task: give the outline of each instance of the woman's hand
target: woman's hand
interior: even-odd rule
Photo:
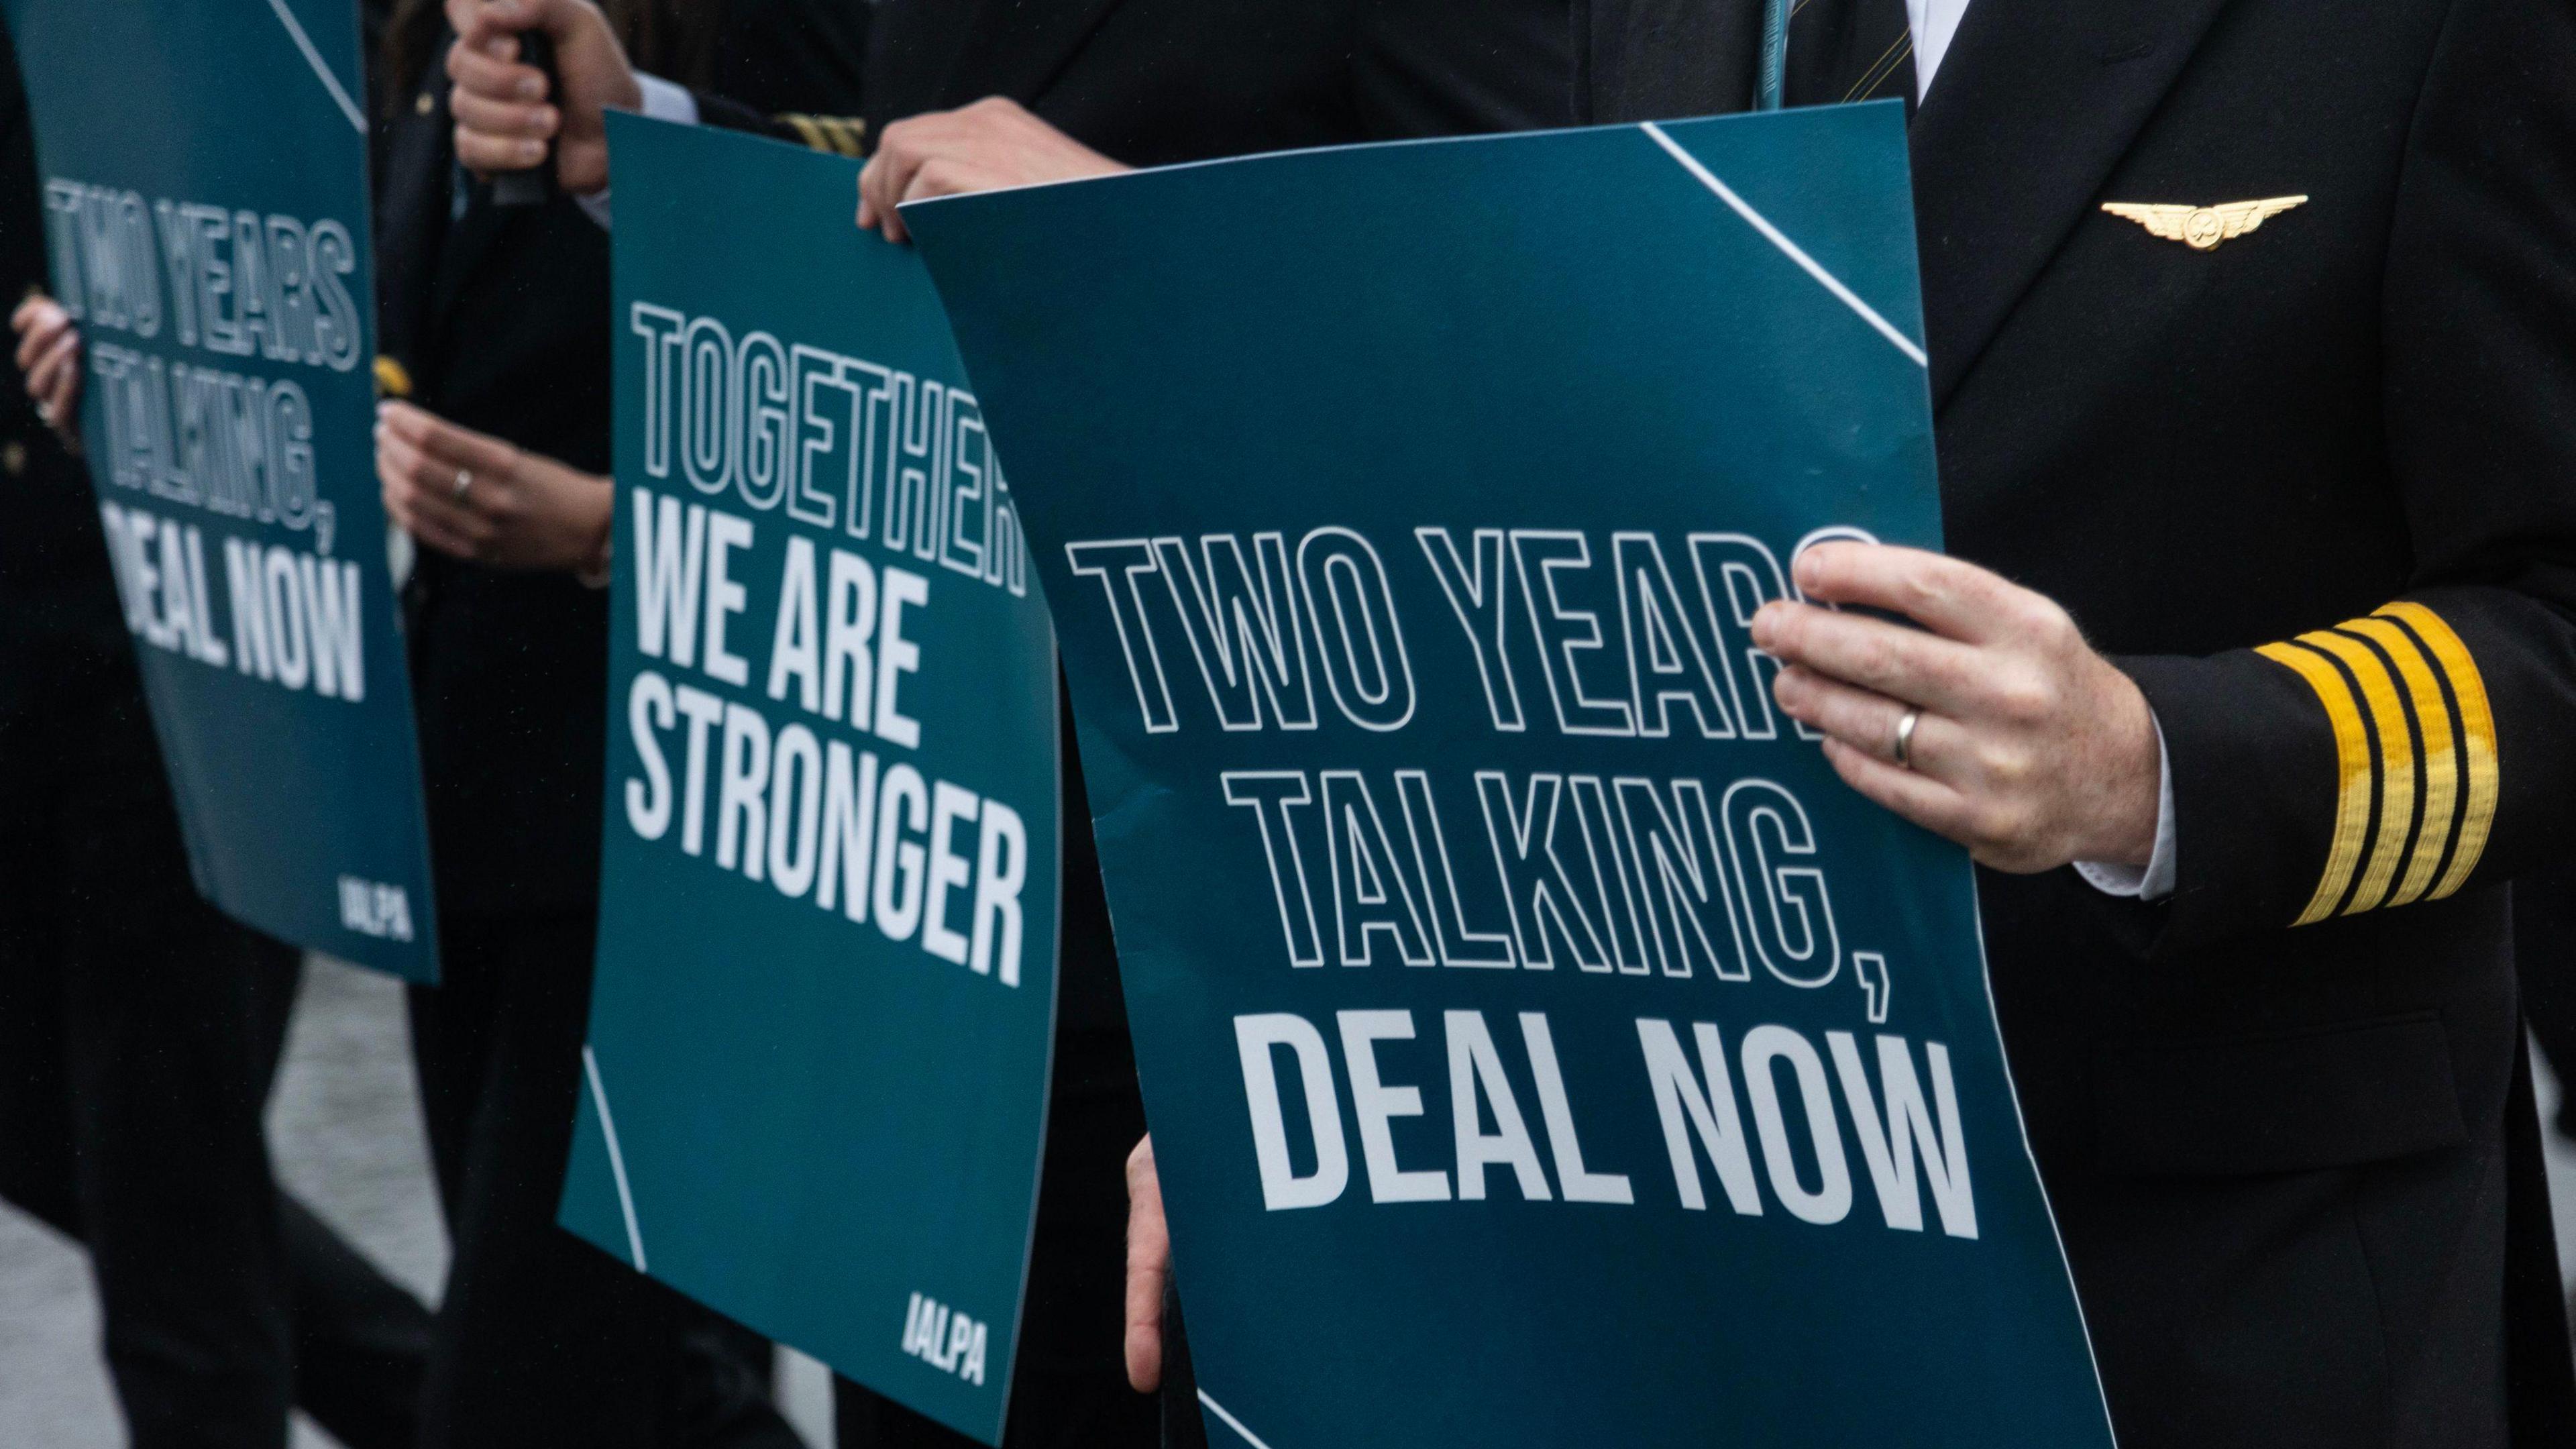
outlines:
[[[611,481],[523,451],[499,439],[456,426],[408,403],[382,403],[376,433],[378,471],[387,515],[425,545],[463,559],[504,568],[595,573],[606,564],[613,506]]]
[[[10,322],[19,339],[14,359],[25,376],[26,389],[44,421],[77,450],[78,440],[77,408],[83,379],[81,334],[65,309],[49,295],[33,292],[15,309]]]
[[[1170,1276],[1169,1241],[1150,1134],[1133,1148],[1126,1167],[1130,1206],[1127,1247],[1124,1356],[1129,1383],[1139,1392],[1153,1392],[1160,1384],[1163,1365],[1162,1305]]]

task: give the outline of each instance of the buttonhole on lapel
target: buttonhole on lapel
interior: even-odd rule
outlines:
[[[2152,38],[2132,37],[2128,38],[2116,38],[2107,43],[2098,58],[2102,64],[2109,65],[2118,64],[2141,58],[2150,54],[2156,49]]]

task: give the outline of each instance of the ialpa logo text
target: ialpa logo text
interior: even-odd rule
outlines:
[[[903,1351],[967,1382],[980,1385],[985,1382],[988,1326],[917,1292],[911,1294],[903,1340]]]

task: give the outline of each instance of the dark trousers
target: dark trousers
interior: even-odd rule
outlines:
[[[2562,1135],[2576,1137],[2576,865],[2561,865],[2518,880],[2513,887],[2516,961],[2522,1000],[2528,1026],[2563,1088],[2554,1126]]]
[[[1204,1449],[1208,1442],[1205,1417],[1197,1398],[1197,1386],[1177,1294],[1167,1289],[1164,1306],[1165,1343],[1162,1386],[1159,1394],[1163,1449]]]
[[[448,910],[441,917],[443,985],[410,993],[413,1042],[432,1155],[455,1255],[434,1336],[421,1407],[422,1449],[646,1449],[646,1445],[802,1449],[770,1402],[756,1339],[554,1226],[580,1087],[595,923],[584,916],[495,918]]]
[[[275,1449],[286,1442],[288,1404],[298,1402],[352,1449],[406,1444],[427,1334],[427,1312],[273,1183],[262,1116],[297,984],[297,954],[226,920],[196,896],[135,669],[111,614],[7,599],[6,656],[0,658],[0,1194],[87,1245],[104,1318],[104,1352],[134,1445]]]
[[[1003,1449],[1150,1449],[1158,1440],[1156,1401],[1127,1387],[1123,1367],[1125,1157],[1143,1129],[1133,1074],[1122,1053],[1087,1072],[1082,1045],[1068,1040],[1059,1046],[1028,1287]],[[962,1449],[973,1442],[846,1380],[835,1380],[837,1449]]]

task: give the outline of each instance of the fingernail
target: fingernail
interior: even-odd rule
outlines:
[[[545,93],[545,83],[542,76],[532,74],[521,79],[517,87],[518,95],[525,99],[532,100],[542,99]]]
[[[545,143],[540,141],[526,140],[519,143],[518,150],[521,156],[531,162],[542,160],[546,149]]]

